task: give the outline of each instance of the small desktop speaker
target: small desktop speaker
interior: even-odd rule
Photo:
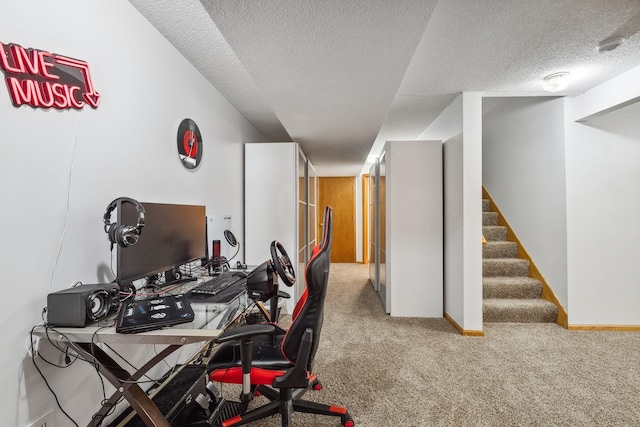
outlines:
[[[83,327],[87,325],[101,320],[111,313],[117,310],[120,304],[120,286],[116,283],[111,283],[107,284],[91,284],[81,285],[53,293],[48,294],[47,299],[47,323],[52,326]]]

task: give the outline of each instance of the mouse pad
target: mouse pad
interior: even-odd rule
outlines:
[[[167,295],[135,300],[121,304],[117,318],[116,328],[116,332],[121,333],[135,333],[153,330],[189,322],[194,320],[194,314],[190,300],[182,295]]]

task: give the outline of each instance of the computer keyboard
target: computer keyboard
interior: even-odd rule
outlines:
[[[217,276],[211,278],[196,286],[191,292],[197,294],[216,295],[223,291],[243,278],[229,273],[224,273]]]

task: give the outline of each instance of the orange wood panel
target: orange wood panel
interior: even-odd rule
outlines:
[[[319,209],[323,210],[325,206],[331,205],[333,209],[333,224],[332,243],[331,262],[344,263],[354,263],[356,260],[356,245],[355,230],[356,226],[355,215],[355,177],[320,177],[318,180],[318,203]],[[322,236],[322,230],[319,223],[318,236]],[[322,220],[321,215],[318,215],[318,220]]]

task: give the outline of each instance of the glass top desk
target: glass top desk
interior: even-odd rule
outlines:
[[[82,328],[61,327],[49,328],[42,326],[35,329],[33,333],[37,336],[46,338],[66,344],[79,354],[82,358],[96,366],[98,372],[112,384],[116,389],[109,399],[103,402],[101,409],[94,415],[88,425],[92,427],[100,425],[116,403],[122,398],[126,399],[147,426],[158,427],[169,427],[170,425],[150,397],[137,383],[151,368],[177,350],[191,344],[198,344],[194,354],[209,342],[217,338],[223,331],[247,306],[247,294],[243,282],[236,295],[231,300],[222,303],[192,300],[192,306],[195,316],[193,321],[163,329],[131,334],[116,333],[114,326],[89,326]],[[132,374],[101,347],[100,343],[110,344],[167,345],[157,353],[152,351],[146,352],[150,358]],[[186,293],[196,282],[172,289],[170,293]]]

